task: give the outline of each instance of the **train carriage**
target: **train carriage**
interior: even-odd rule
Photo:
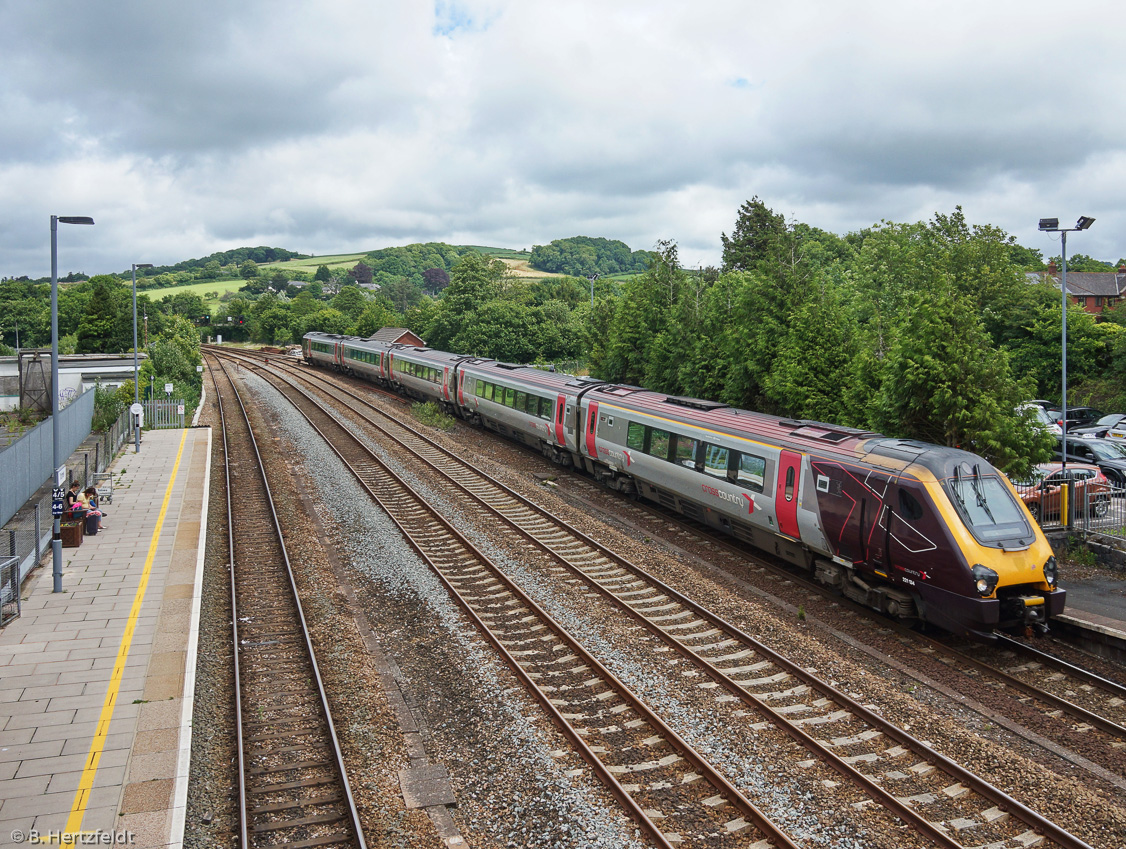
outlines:
[[[393,349],[393,344],[366,339],[347,338],[341,342],[340,364],[343,371],[375,382],[384,383],[388,382],[388,370],[389,352]]]
[[[1056,586],[1057,566],[1047,541],[1005,477],[982,458],[965,451],[816,422],[792,420],[546,370],[399,344],[310,332],[303,341],[304,357],[313,364],[334,366],[439,404],[448,411],[536,449],[556,462],[581,468],[609,486],[659,503],[788,560],[849,597],[906,621],[923,620],[955,632],[987,633],[996,626],[1043,627],[1064,609],[1065,592]]]
[[[527,366],[514,365],[491,360],[475,359],[460,364],[461,391],[458,397],[461,415],[503,435],[529,445],[555,461],[569,465],[579,459],[579,400],[584,392],[603,383],[597,380],[559,373]]]
[[[342,359],[343,343],[357,338],[338,334],[331,334],[316,332],[309,332],[303,338],[302,343],[304,359],[311,365],[334,367],[338,369],[342,367]]]
[[[639,495],[734,535],[813,572],[819,580],[836,587],[855,600],[905,620],[924,619],[952,631],[986,631],[997,625],[1042,625],[1063,610],[1065,593],[1055,587],[1056,565],[1050,547],[1004,477],[981,458],[968,452],[813,422],[781,419],[696,399],[679,398],[627,387],[601,386],[583,398],[584,456],[603,467],[594,473],[621,490],[629,477]]]
[[[452,412],[455,406],[458,388],[458,364],[472,358],[428,348],[394,344],[389,353],[389,381],[406,394],[419,400],[436,402],[444,409]]]

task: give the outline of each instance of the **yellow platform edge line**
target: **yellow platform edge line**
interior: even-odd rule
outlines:
[[[137,620],[142,606],[158,544],[180,465],[188,431],[184,429],[172,472],[153,533],[139,585],[137,589],[112,673],[109,686],[94,736],[76,794],[63,834],[63,841],[69,835],[81,834],[81,825],[96,775],[99,761],[104,747]]]

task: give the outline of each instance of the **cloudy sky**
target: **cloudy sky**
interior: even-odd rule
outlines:
[[[1039,217],[1096,217],[1092,230],[1069,238],[1068,251],[1114,261],[1126,255],[1126,50],[1121,39],[1126,13],[1119,2],[798,0],[794,2],[514,0],[318,0],[195,0],[179,3],[127,0],[0,0],[0,276],[50,275],[49,215],[92,215],[96,227],[59,227],[59,271],[118,272],[135,262],[171,263],[238,246],[265,244],[323,256],[428,240],[522,248],[577,234],[621,239],[636,250],[672,238],[685,265],[719,264],[721,232],[731,233],[740,203],[756,195],[777,213],[840,234],[882,221],[919,221],[961,205],[971,222],[997,224],[1046,256],[1059,253],[1059,239],[1035,231]]]

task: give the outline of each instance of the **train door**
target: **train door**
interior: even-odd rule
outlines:
[[[388,352],[387,371],[387,376],[388,380],[394,380],[393,369],[393,356],[394,356],[392,352]]]
[[[800,531],[798,526],[797,513],[801,472],[801,454],[787,450],[782,450],[779,463],[775,504],[779,530],[784,534],[795,539],[800,539]]]
[[[598,418],[598,410],[599,404],[592,401],[589,406],[589,412],[585,430],[586,432],[586,446],[589,457],[596,460],[598,456],[596,442],[596,434]]]
[[[443,396],[446,401],[450,401],[450,391],[451,387],[450,382],[450,370],[448,366],[443,368],[443,377],[442,382]]]
[[[337,367],[342,368],[343,366],[343,344],[339,342],[335,344],[334,358],[334,362]]]
[[[558,394],[556,402],[555,425],[555,435],[558,446],[565,447],[564,417],[566,406],[566,397],[562,394]]]

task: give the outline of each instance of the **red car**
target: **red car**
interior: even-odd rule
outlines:
[[[1061,463],[1046,463],[1036,466],[1031,481],[1017,485],[1018,491],[1032,515],[1038,522],[1050,517],[1059,519],[1061,509],[1061,488],[1066,479],[1073,481],[1072,497],[1076,513],[1081,513],[1084,504],[1089,505],[1090,515],[1101,518],[1107,515],[1111,501],[1112,488],[1108,480],[1096,465],[1069,463],[1065,470]]]

